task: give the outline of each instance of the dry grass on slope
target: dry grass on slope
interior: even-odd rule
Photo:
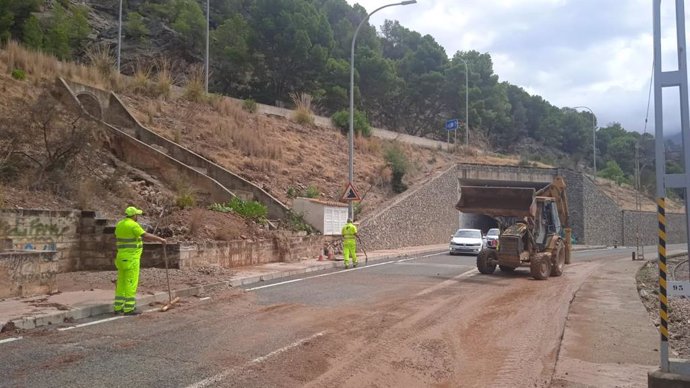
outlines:
[[[181,99],[166,101],[149,99],[129,94],[124,97],[125,102],[143,124],[165,137],[177,142],[259,185],[282,201],[291,204],[291,194],[303,191],[310,187],[317,188],[323,199],[338,200],[347,181],[348,164],[347,139],[336,130],[309,125],[300,125],[281,117],[252,114],[244,111],[239,103],[231,99],[214,96],[208,104],[191,102]],[[357,138],[355,146],[355,179],[362,194],[367,193],[363,208],[370,208],[388,199],[394,195],[390,189],[390,169],[386,167],[383,154],[388,142],[373,138]],[[452,164],[452,157],[445,152],[400,145],[410,162],[406,180],[408,184],[413,184]]]
[[[597,177],[596,182],[597,186],[616,202],[623,210],[636,210],[638,201],[639,201],[641,211],[650,212],[657,212],[657,207],[655,201],[651,198],[641,193],[637,196],[636,190],[627,184],[619,185],[612,181]],[[667,212],[671,212],[676,213],[684,211],[684,205],[679,201],[667,198],[666,202],[667,208]]]

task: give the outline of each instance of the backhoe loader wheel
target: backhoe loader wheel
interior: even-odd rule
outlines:
[[[493,274],[496,268],[496,263],[497,259],[495,250],[489,249],[484,249],[479,252],[477,259],[477,268],[480,273],[485,274]]]
[[[550,257],[540,256],[542,257],[532,257],[530,265],[530,272],[533,277],[538,280],[544,280],[548,278],[551,273],[552,264]]]
[[[510,273],[514,272],[515,268],[515,267],[508,266],[504,265],[499,265],[500,272],[501,271],[506,273]]]
[[[555,250],[553,254],[553,260],[551,272],[551,276],[557,277],[562,275],[564,270],[566,255],[565,248],[562,241],[557,242]]]

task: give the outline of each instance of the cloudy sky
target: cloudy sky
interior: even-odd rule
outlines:
[[[619,121],[628,130],[643,131],[646,114],[652,65],[652,0],[418,0],[417,4],[386,8],[372,16],[371,23],[379,28],[386,19],[398,20],[402,25],[423,35],[430,34],[444,48],[450,58],[457,51],[475,50],[490,53],[494,63],[494,72],[503,80],[522,87],[530,93],[540,95],[556,106],[588,106],[595,112],[600,126]],[[673,0],[662,1],[664,70],[675,70],[675,10]],[[667,89],[664,93],[666,133],[679,131],[677,91]],[[370,12],[382,5],[389,4],[392,0],[347,0],[351,4],[359,3]],[[654,133],[653,100],[647,130]]]

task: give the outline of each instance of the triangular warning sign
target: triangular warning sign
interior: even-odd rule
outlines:
[[[342,203],[343,202],[352,201],[361,201],[361,198],[359,194],[352,184],[353,183],[349,182],[341,198]]]

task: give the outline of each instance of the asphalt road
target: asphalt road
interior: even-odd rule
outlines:
[[[252,387],[275,386],[421,386],[431,384],[452,386],[461,381],[469,382],[468,387],[494,381],[493,368],[468,370],[459,365],[472,360],[468,352],[481,358],[487,351],[510,360],[510,338],[472,331],[476,322],[491,322],[498,327],[514,318],[518,333],[524,325],[527,338],[530,316],[520,312],[519,303],[529,304],[538,299],[545,301],[534,319],[567,314],[567,295],[558,295],[552,290],[575,290],[603,259],[630,257],[631,249],[574,252],[574,262],[562,277],[541,282],[530,279],[528,269],[521,269],[512,274],[478,275],[473,256],[450,256],[445,253],[376,263],[350,270],[336,270],[306,275],[215,294],[206,300],[187,300],[177,308],[165,313],[150,313],[63,331],[56,327],[26,332],[21,340],[0,344],[0,387],[178,387],[231,386]],[[526,343],[514,352],[533,352],[535,361],[554,351],[553,338],[541,344]],[[525,384],[538,385],[547,380],[547,366],[525,374]],[[498,310],[502,300],[490,299],[501,293],[515,296],[517,306]],[[496,373],[521,373],[504,364],[496,364]],[[507,316],[483,311],[488,306],[497,311],[511,311]],[[496,349],[487,349],[486,342],[496,338]],[[472,335],[483,339],[484,345],[467,338]],[[557,310],[547,311],[552,303]],[[474,380],[466,380],[472,371]]]

